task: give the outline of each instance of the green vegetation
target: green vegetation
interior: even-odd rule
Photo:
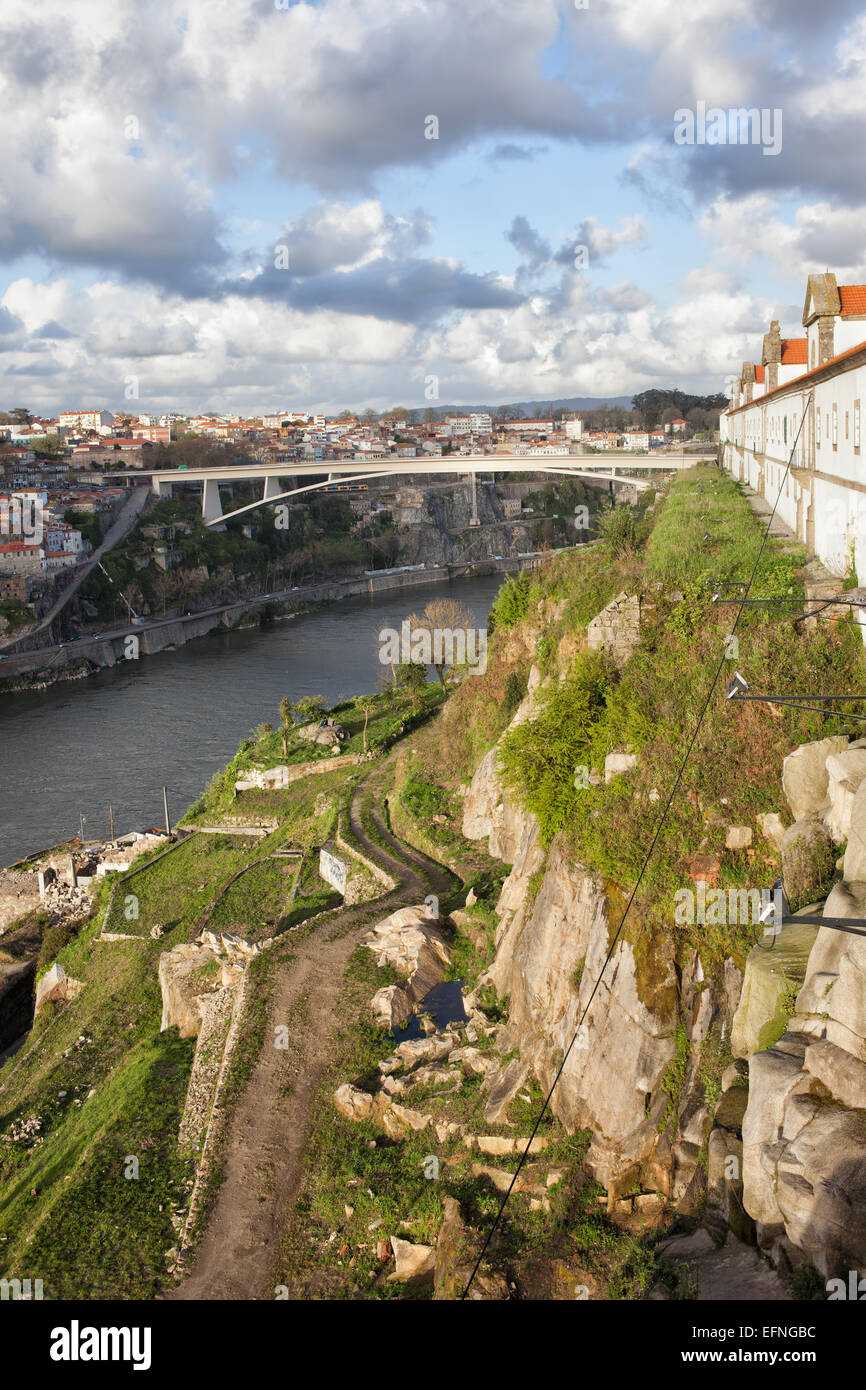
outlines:
[[[43,1279],[46,1298],[150,1298],[164,1284],[167,1252],[176,1240],[170,1213],[184,1204],[192,1170],[177,1156],[176,1137],[188,1081],[194,1043],[180,1040],[175,1029],[160,1032],[161,1002],[156,970],[158,954],[183,936],[179,930],[161,941],[98,942],[98,908],[89,924],[63,947],[58,956],[69,975],[82,981],[84,989],[74,1002],[47,1007],[27,1045],[3,1068],[2,1131],[7,1137],[15,1124],[35,1116],[41,1123],[36,1136],[0,1145],[0,1276]]]

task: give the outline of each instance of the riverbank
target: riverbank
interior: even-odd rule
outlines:
[[[320,694],[330,706],[354,691],[375,692],[384,669],[379,659],[378,632],[384,627],[397,627],[410,611],[438,596],[460,598],[481,628],[503,579],[496,574],[401,588],[329,602],[306,603],[286,621],[229,630],[217,629],[154,658],[142,653],[140,660],[122,660],[71,686],[64,682],[43,689],[5,694],[0,704],[0,746],[6,786],[15,790],[0,809],[0,863],[10,863],[48,843],[60,843],[80,833],[83,815],[85,838],[109,838],[111,806],[116,827],[143,828],[164,823],[162,786],[168,787],[169,811],[173,824],[234,755],[241,740],[262,720],[278,724],[280,699]]]
[[[261,595],[203,613],[186,615],[145,626],[129,626],[102,640],[87,642],[87,655],[83,655],[80,643],[45,650],[52,655],[46,663],[41,653],[8,657],[4,671],[13,668],[14,673],[0,680],[0,694],[31,693],[70,681],[79,681],[131,659],[129,653],[151,657],[178,648],[215,631],[234,631],[260,627],[272,621],[286,621],[308,610],[309,606],[336,602],[349,598],[373,598],[383,593],[465,579],[482,578],[539,568],[544,558],[561,551],[535,552],[454,565],[412,566],[369,572],[343,580],[325,580],[303,588],[294,599],[290,592],[276,599]],[[129,638],[134,636],[137,645],[130,649]],[[586,547],[567,547],[562,549],[582,549]]]

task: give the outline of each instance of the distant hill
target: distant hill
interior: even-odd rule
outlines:
[[[597,397],[546,398],[519,402],[473,405],[436,405],[435,410],[437,415],[451,413],[488,412],[492,414],[496,411],[502,409],[519,412],[523,417],[533,417],[536,410],[543,409],[591,410],[605,405],[630,409],[632,402],[632,395]]]

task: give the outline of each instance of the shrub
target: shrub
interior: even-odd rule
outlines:
[[[529,588],[529,579],[527,571],[521,571],[516,578],[509,576],[500,590],[490,611],[488,622],[492,630],[499,627],[510,628],[525,617],[528,610]]]
[[[505,684],[504,703],[506,713],[510,716],[515,712],[527,693],[527,684],[525,676],[520,671],[512,670],[507,675]]]

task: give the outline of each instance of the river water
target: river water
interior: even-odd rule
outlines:
[[[170,818],[174,823],[234,754],[241,739],[259,722],[279,723],[279,699],[321,693],[331,705],[341,697],[375,690],[384,668],[379,664],[377,634],[384,625],[398,628],[403,618],[438,595],[450,595],[464,602],[482,627],[504,577],[498,575],[413,587],[371,599],[349,599],[323,606],[270,628],[210,634],[174,651],[122,663],[87,680],[60,684],[42,692],[0,696],[0,866],[79,833],[81,815],[85,838],[108,838],[110,804],[114,809],[115,833],[163,824],[162,786],[167,786]]]

